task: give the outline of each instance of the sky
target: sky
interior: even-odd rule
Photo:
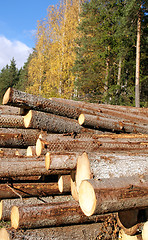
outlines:
[[[10,61],[14,57],[18,70],[23,66],[29,55],[32,51],[32,48],[35,47],[35,32],[37,28],[37,21],[45,18],[47,14],[47,9],[49,5],[56,5],[58,2],[58,0],[19,0],[5,0],[1,1],[0,8],[0,70],[8,64],[10,66]]]

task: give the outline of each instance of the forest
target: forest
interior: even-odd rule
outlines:
[[[22,91],[42,96],[48,98],[55,97],[101,103],[106,103],[116,105],[126,105],[139,107],[148,107],[148,70],[147,66],[148,60],[148,2],[140,0],[112,0],[108,1],[104,0],[61,0],[57,5],[48,7],[47,16],[42,20],[38,20],[37,25],[35,47],[22,68],[17,70],[15,59],[11,59],[10,65],[6,65],[0,72],[0,102],[2,99],[3,95],[8,87],[14,87]]]

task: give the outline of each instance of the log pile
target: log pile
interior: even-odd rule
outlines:
[[[0,219],[4,221],[11,221],[11,227],[0,229],[0,239],[99,239],[129,239],[146,239],[148,228],[147,224],[148,218],[148,109],[102,104],[95,104],[55,98],[47,99],[19,91],[13,88],[9,88],[3,98],[3,104],[0,108],[0,203]]]

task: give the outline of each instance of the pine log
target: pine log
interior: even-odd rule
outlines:
[[[67,192],[71,192],[71,176],[69,175],[60,175],[58,181],[58,188],[60,193]]]
[[[97,140],[85,138],[79,139],[74,139],[66,137],[59,139],[61,140],[55,139],[54,139],[50,141],[45,141],[42,139],[38,139],[36,143],[36,153],[39,157],[43,151],[44,148],[46,148],[46,151],[56,151],[61,152],[65,151],[70,152],[77,152],[81,153],[85,151],[89,152],[93,152],[94,151],[99,150],[100,142],[97,141]]]
[[[80,186],[79,191],[79,200],[80,206],[82,210],[86,216],[90,216],[94,214],[101,214],[109,212],[114,212],[124,210],[140,208],[144,208],[148,206],[148,175],[140,177],[138,176],[114,178],[95,180],[83,180]]]
[[[6,104],[8,105],[20,107],[22,108],[36,110],[45,112],[52,113],[56,115],[59,115],[71,118],[75,118],[76,120],[80,114],[81,113],[79,109],[75,107],[70,106],[66,104],[58,103],[49,99],[43,98],[42,97],[30,94],[17,90],[13,88],[8,88],[3,98],[3,100],[2,104]]]
[[[71,171],[70,170],[62,169],[54,169],[46,170],[45,167],[45,157],[39,157],[41,158],[33,157],[17,157],[13,158],[0,158],[0,178],[10,178],[24,176],[37,176],[55,174],[67,174]]]
[[[91,114],[98,113],[105,114],[115,116],[120,118],[122,116],[122,118],[129,119],[133,119],[133,117],[136,117],[137,120],[135,121],[140,121],[140,119],[146,123],[146,117],[148,117],[148,109],[146,108],[137,108],[129,106],[114,105],[106,104],[102,104],[92,103],[81,101],[77,101],[66,99],[57,98],[53,97],[54,98],[49,98],[54,101],[63,103],[64,104],[68,104],[75,107],[89,110],[94,112]],[[121,113],[121,116],[120,115]]]
[[[30,183],[30,182],[28,183],[13,183],[12,185],[10,184],[0,184],[0,195],[1,199],[16,198],[21,196],[22,197],[37,197],[48,196],[58,194],[60,194],[58,186],[58,183],[45,183],[35,182]]]
[[[21,207],[13,206],[11,212],[11,226],[16,229],[21,227],[22,228],[34,228],[52,226],[68,225],[73,224],[86,223],[97,222],[102,219],[103,220],[107,217],[105,216],[97,216],[99,215],[89,217],[85,216],[82,212],[78,203],[74,201],[67,201],[65,202],[58,202],[51,204],[43,203],[45,204],[31,205],[23,206]]]
[[[40,133],[40,131],[36,129],[24,129],[4,128],[0,128],[0,147],[17,148],[19,147],[22,148],[28,147],[30,145],[35,145]]]
[[[76,120],[70,119],[65,117],[59,116],[52,114],[41,112],[30,110],[26,116],[24,116],[24,124],[26,128],[36,128],[40,129],[45,130],[48,132],[63,133],[79,133],[82,131],[83,127],[80,126]]]
[[[129,154],[129,152],[125,153],[113,153],[115,152],[109,153],[101,153],[95,152],[93,153],[88,153],[88,158],[90,162],[91,174],[91,175],[94,179],[107,178],[128,176],[139,175],[147,174],[148,170],[148,156],[147,154],[137,153],[138,152]]]
[[[3,128],[25,128],[24,123],[22,116],[16,115],[0,115],[0,127]]]
[[[0,157],[10,157],[21,156],[25,156],[26,154],[26,149],[22,149],[10,148],[0,148]]]
[[[9,106],[0,105],[0,115],[20,115],[20,108]]]
[[[57,168],[57,170],[61,170],[65,169],[66,170],[71,170],[69,171],[76,169],[77,160],[80,154],[78,153],[65,152],[63,153],[59,152],[53,153],[55,152],[47,152],[45,158],[45,164],[46,170],[51,170],[56,171]]]
[[[89,162],[88,156],[85,152],[80,156],[78,157],[76,169],[76,187],[78,194],[79,192],[79,188],[82,181],[86,179],[90,179],[91,177],[90,160]]]
[[[8,199],[4,199],[0,201],[0,221],[1,219],[5,221],[10,221],[11,210],[14,205],[20,207],[28,205],[34,205],[46,203],[53,204],[51,203],[60,202],[70,201],[72,200],[72,196],[70,195],[53,195],[55,196],[41,197],[36,197],[22,198]]]
[[[138,219],[139,210],[137,209],[132,210],[134,209],[131,210],[121,211],[118,212],[117,217],[117,221],[118,225],[122,228],[127,235],[134,235],[136,233],[139,226]]]
[[[35,156],[36,154],[36,146],[28,146],[26,154],[28,156]]]
[[[71,194],[74,200],[76,200],[78,203],[79,199],[79,198],[76,186],[76,173],[77,172],[73,171],[71,173]]]
[[[3,239],[1,240],[9,240],[7,239],[16,240],[23,240],[21,239],[30,240],[39,240],[43,239],[46,240],[50,239],[63,240],[68,240],[72,239],[76,240],[81,239],[88,240],[93,239],[97,239],[98,236],[102,236],[102,228],[104,227],[104,223],[93,223],[91,224],[84,224],[68,226],[60,227],[54,227],[37,229],[19,230],[15,231],[17,230],[12,229],[8,230],[2,228],[0,231],[0,238],[3,237]],[[110,240],[110,234],[113,234],[113,231],[107,225],[106,230],[106,234],[104,231],[104,239],[109,240]]]
[[[98,116],[85,114],[80,114],[78,121],[79,124],[84,126],[93,127],[97,129],[103,128],[101,129],[106,129],[114,131],[123,131],[129,133],[139,133],[148,134],[148,124],[137,123],[134,117],[133,121],[122,119],[119,120],[111,118],[111,116],[107,118],[108,117],[100,116],[102,115]],[[148,122],[148,119],[147,120]]]

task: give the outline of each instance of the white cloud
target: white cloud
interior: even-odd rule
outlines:
[[[23,66],[25,61],[26,61],[29,55],[32,51],[32,49],[28,47],[28,46],[23,43],[19,41],[11,41],[4,36],[0,36],[0,70],[8,64],[9,66],[10,64],[10,60],[12,60],[13,56],[16,62],[17,68],[19,68]]]

